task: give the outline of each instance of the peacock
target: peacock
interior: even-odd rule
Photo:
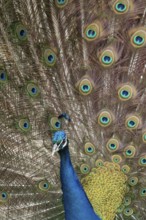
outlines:
[[[146,215],[146,79],[146,0],[0,0],[0,147],[0,220],[146,220]]]

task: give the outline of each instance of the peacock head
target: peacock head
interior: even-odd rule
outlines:
[[[63,131],[58,131],[53,133],[52,141],[53,145],[52,154],[53,155],[56,153],[54,152],[58,152],[62,150],[67,146],[68,142],[67,136],[65,132]]]

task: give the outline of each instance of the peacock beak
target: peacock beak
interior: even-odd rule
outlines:
[[[53,157],[55,153],[59,151],[59,147],[56,143],[53,145],[52,151],[52,155]]]

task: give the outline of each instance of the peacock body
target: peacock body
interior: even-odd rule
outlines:
[[[79,0],[0,0],[0,7],[0,126],[1,130],[0,139],[0,220],[79,220],[83,219],[90,220],[146,220],[146,214],[146,76],[146,0]],[[52,156],[52,147],[54,152],[59,151]]]

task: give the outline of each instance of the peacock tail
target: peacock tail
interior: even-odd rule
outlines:
[[[146,0],[24,0],[0,0],[0,132],[0,220],[65,220],[60,177],[60,159],[57,153],[52,157],[52,135],[56,132],[62,130],[67,134],[71,161],[80,181],[95,212],[103,220],[146,220],[146,214],[146,79]],[[65,182],[72,182],[70,178],[65,178]]]

